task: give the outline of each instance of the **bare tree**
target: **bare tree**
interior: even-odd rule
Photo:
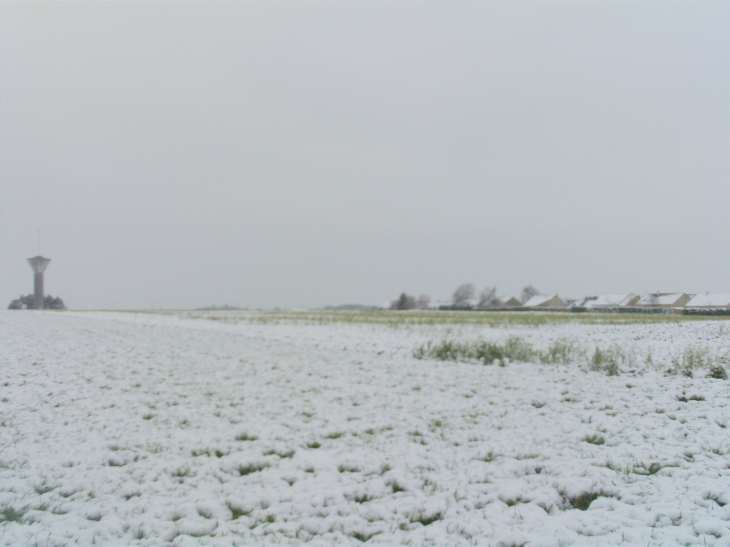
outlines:
[[[421,294],[418,298],[416,302],[416,307],[419,309],[428,309],[430,305],[430,296],[426,294]]]
[[[465,307],[470,306],[472,300],[474,300],[476,295],[476,289],[474,285],[470,283],[466,283],[459,286],[452,295],[452,305],[455,307]]]
[[[540,294],[540,291],[531,285],[526,285],[522,290],[520,299],[523,304],[533,297]]]
[[[404,310],[415,309],[417,306],[417,302],[415,298],[411,295],[409,295],[404,292],[400,295],[398,299],[391,302],[390,309],[397,310]]]
[[[481,291],[478,303],[476,308],[482,309],[500,304],[499,300],[496,295],[497,290],[495,286],[491,287],[487,287]]]

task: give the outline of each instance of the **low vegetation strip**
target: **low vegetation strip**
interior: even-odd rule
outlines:
[[[519,336],[510,336],[502,343],[484,340],[462,341],[447,339],[435,343],[430,341],[420,345],[413,350],[413,356],[417,359],[432,359],[444,361],[481,362],[485,365],[499,364],[503,366],[510,362],[557,364],[577,364],[586,365],[590,370],[603,372],[611,376],[617,375],[623,370],[646,366],[659,367],[666,365],[666,372],[691,377],[695,371],[707,371],[709,376],[718,379],[727,379],[726,367],[730,361],[730,356],[718,354],[705,345],[690,344],[671,357],[669,363],[658,363],[653,360],[651,352],[641,357],[629,347],[613,344],[606,347],[596,346],[592,352],[577,342],[567,338],[556,339],[545,349],[541,350],[534,347],[530,342]]]
[[[444,340],[438,343],[427,342],[414,350],[413,356],[418,359],[431,358],[439,360],[466,361],[479,360],[488,366],[496,362],[503,364],[509,361],[529,362],[540,358],[539,352],[535,350],[531,344],[519,336],[511,336],[503,344],[482,340],[467,342],[463,342],[452,340]]]
[[[307,324],[320,325],[343,324],[368,324],[398,327],[403,326],[471,325],[494,328],[554,326],[568,324],[601,325],[620,325],[678,323],[690,321],[707,321],[709,317],[658,314],[654,315],[556,312],[511,312],[422,310],[402,311],[385,310],[369,311],[264,311],[220,310],[209,311],[196,310],[197,311],[152,312],[196,319],[205,319],[222,323],[277,324]],[[712,317],[713,321],[727,321],[728,317]]]

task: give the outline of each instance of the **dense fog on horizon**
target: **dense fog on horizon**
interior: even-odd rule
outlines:
[[[179,308],[223,304],[251,307],[309,307],[347,303],[379,304],[405,291],[445,300],[462,282],[497,286],[499,294],[516,295],[526,283],[565,297],[628,291],[730,292],[728,265],[730,215],[730,3],[6,3],[0,3],[0,308],[34,288],[27,258],[40,253],[53,259],[46,272],[45,292],[62,297],[71,308]]]

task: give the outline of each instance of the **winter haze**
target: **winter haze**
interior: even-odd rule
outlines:
[[[46,293],[62,296],[71,308],[180,308],[222,304],[256,307],[310,307],[351,302],[379,304],[405,291],[444,300],[462,282],[497,286],[501,294],[517,294],[525,283],[566,296],[629,291],[727,292],[730,180],[730,3],[1,3],[0,8],[0,305],[32,290],[32,273],[25,259],[40,253],[53,259],[46,273]]]

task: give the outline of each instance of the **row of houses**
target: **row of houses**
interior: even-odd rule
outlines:
[[[698,294],[657,292],[640,295],[631,293],[627,294],[607,294],[575,300],[564,301],[557,295],[536,295],[520,306],[531,308],[563,308],[567,307],[593,309],[638,308],[679,308],[702,309],[730,309],[730,293],[710,293]],[[512,297],[505,306],[517,307],[521,303]]]

